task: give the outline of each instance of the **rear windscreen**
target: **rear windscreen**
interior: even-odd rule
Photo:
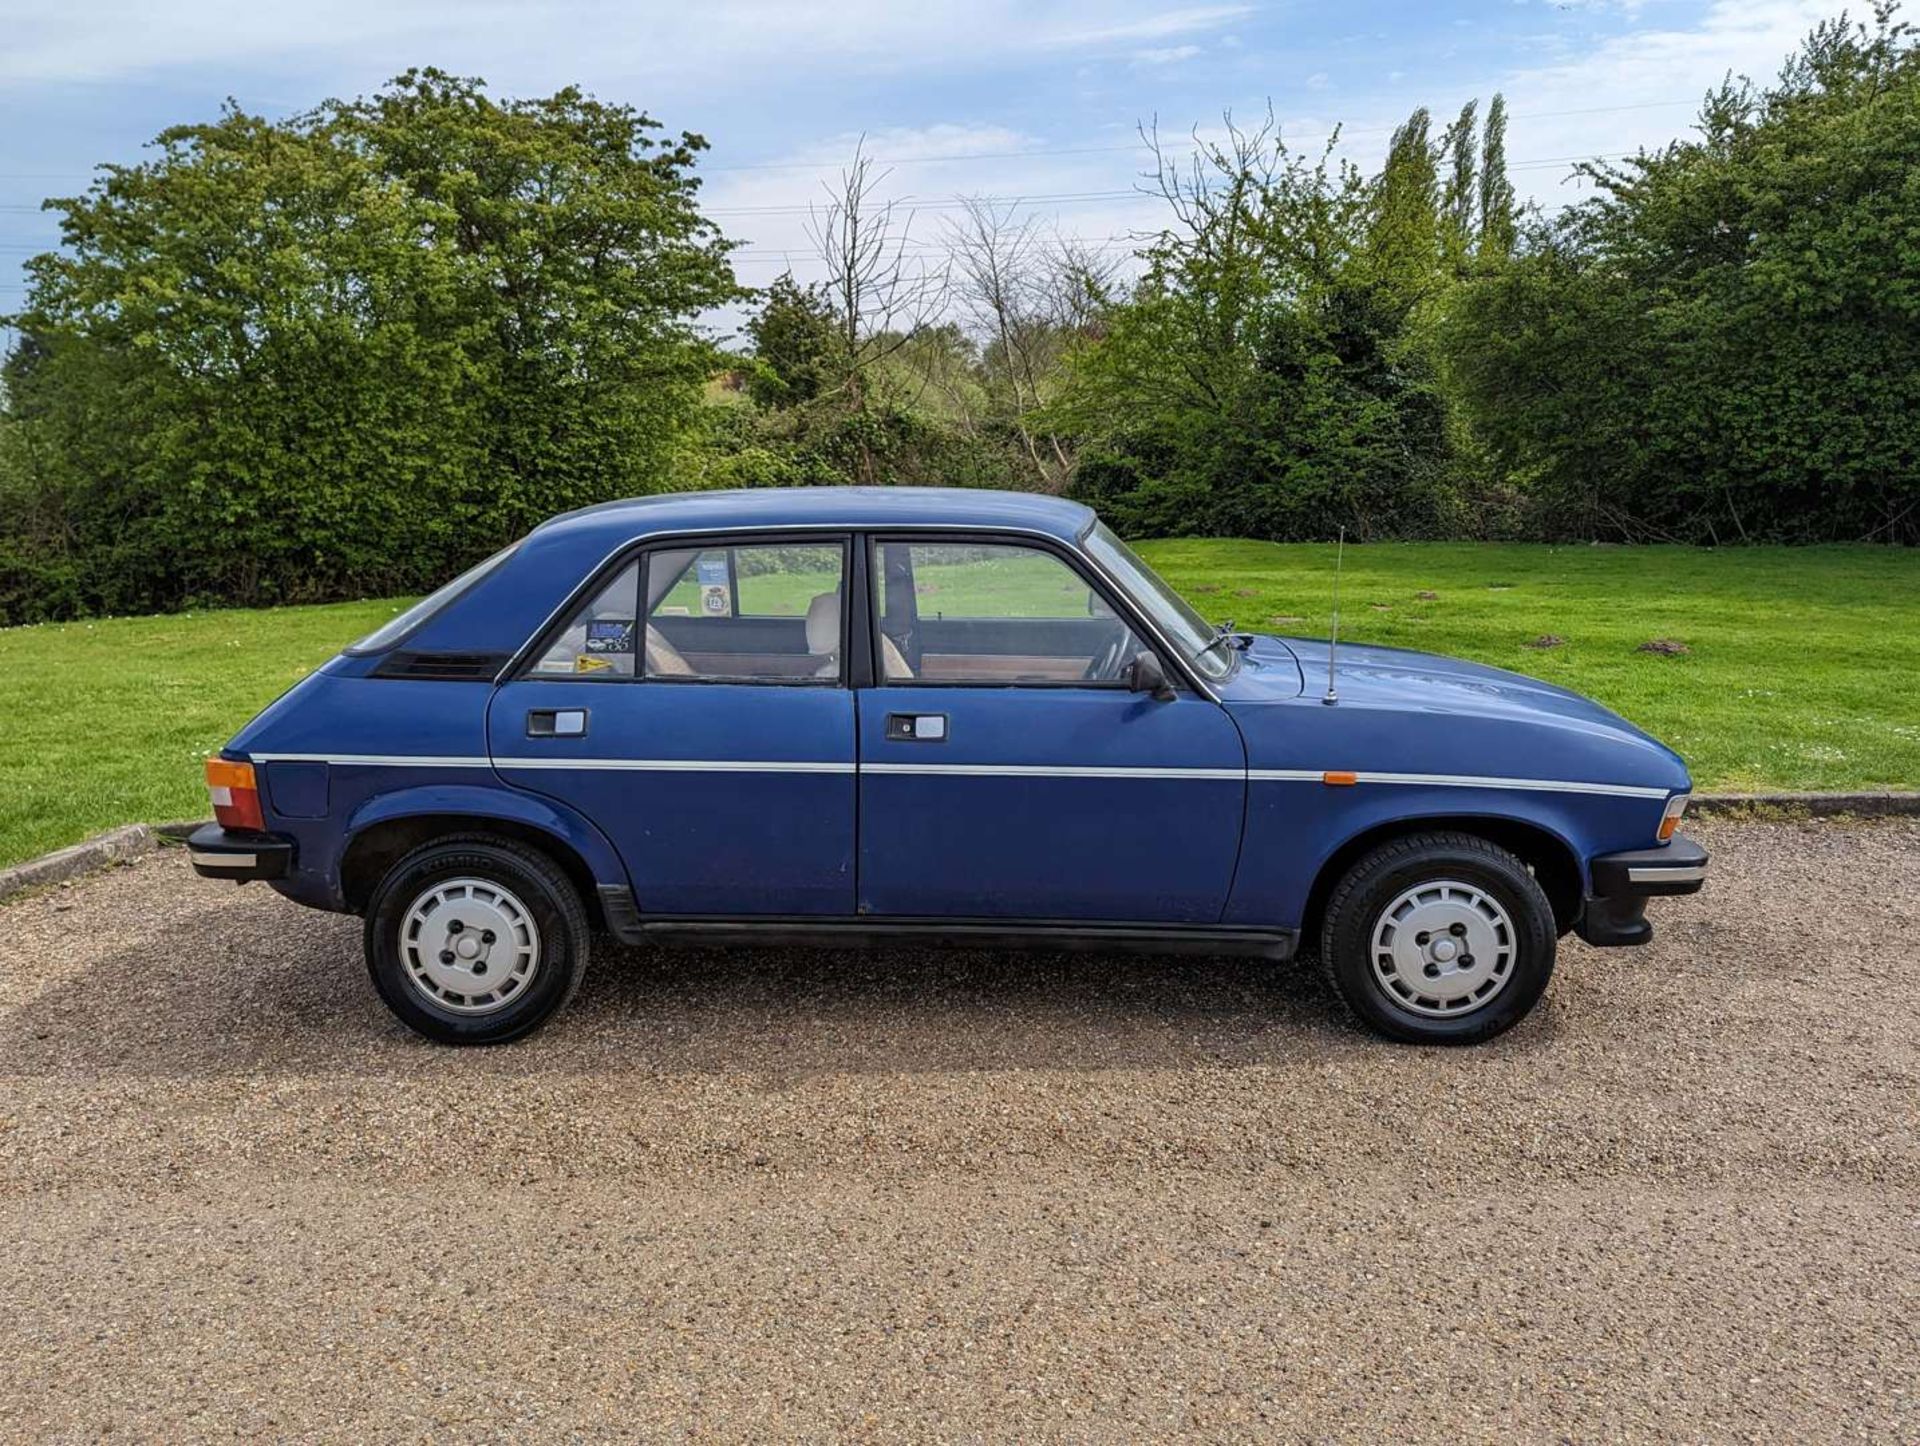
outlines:
[[[472,587],[503,563],[520,545],[516,542],[486,559],[344,650],[348,655],[361,655],[381,652],[391,647]]]

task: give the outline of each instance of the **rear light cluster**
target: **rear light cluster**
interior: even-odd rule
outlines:
[[[1665,843],[1672,838],[1684,814],[1690,800],[1690,794],[1678,794],[1669,800],[1658,828],[1657,836],[1660,842]]]
[[[216,821],[225,829],[264,831],[264,818],[252,763],[213,758],[206,761],[205,771]]]

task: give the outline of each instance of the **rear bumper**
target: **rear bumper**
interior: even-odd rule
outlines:
[[[1574,929],[1586,942],[1601,947],[1619,947],[1643,944],[1652,939],[1653,927],[1645,916],[1646,900],[1651,897],[1691,894],[1703,888],[1710,858],[1705,849],[1689,838],[1678,836],[1664,846],[1599,856],[1590,863],[1593,892],[1588,898]]]
[[[268,834],[230,832],[215,824],[207,824],[196,830],[187,841],[190,862],[200,876],[240,881],[281,879],[286,875],[292,864],[294,848],[291,840]]]

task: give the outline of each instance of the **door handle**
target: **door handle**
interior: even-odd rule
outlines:
[[[887,741],[916,742],[945,742],[948,736],[948,715],[938,713],[918,714],[889,713],[886,719],[885,734]]]
[[[534,738],[563,737],[583,737],[587,734],[588,709],[546,709],[528,711],[526,728],[527,736]]]

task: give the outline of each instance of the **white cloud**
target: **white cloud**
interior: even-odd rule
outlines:
[[[1198,56],[1203,53],[1201,46],[1189,44],[1173,47],[1150,48],[1133,52],[1132,59],[1136,65],[1153,66],[1175,64]]]
[[[1513,159],[1612,156],[1660,146],[1686,132],[1704,94],[1730,73],[1769,81],[1816,23],[1836,12],[1831,0],[1713,0],[1696,26],[1648,26],[1607,39],[1585,53],[1537,67],[1519,69],[1491,79],[1485,91],[1502,90],[1515,117],[1510,127],[1508,153]],[[1514,173],[1518,191],[1551,207],[1579,197],[1565,182],[1570,165],[1553,164]]]
[[[1042,44],[1088,47],[1119,42],[1160,39],[1216,28],[1252,14],[1254,6],[1246,4],[1180,8],[1090,27],[1050,30],[1044,26],[1037,32]]]

